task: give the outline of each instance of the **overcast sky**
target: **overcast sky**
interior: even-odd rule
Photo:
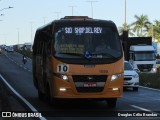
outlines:
[[[41,26],[56,19],[63,18],[61,17],[67,16],[71,16],[72,14],[72,7],[70,6],[74,6],[73,9],[73,15],[86,16],[92,17],[91,7],[91,3],[86,1],[92,1],[90,0],[0,0],[0,14],[4,14],[4,16],[0,16],[0,44],[2,44],[13,45],[18,43],[18,32],[19,34],[19,43],[33,42],[34,37],[36,29]],[[94,0],[93,5],[93,18],[99,19],[112,20],[119,28],[124,22],[124,0]],[[160,0],[126,0],[127,1],[127,23],[131,23],[135,20],[134,15],[148,15],[150,21],[153,22],[156,18],[156,20],[160,20]],[[15,8],[9,9],[5,9],[3,10],[1,9],[6,8],[10,6]],[[58,12],[59,14],[56,13]]]

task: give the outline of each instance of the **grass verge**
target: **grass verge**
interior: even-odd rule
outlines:
[[[160,89],[160,71],[156,72],[158,73],[149,73],[151,74],[147,73],[141,73],[139,74],[140,80],[140,85],[142,86],[149,87],[153,88]]]

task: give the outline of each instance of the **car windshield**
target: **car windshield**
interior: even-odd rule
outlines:
[[[110,27],[90,26],[78,26],[74,27],[61,27],[57,29],[54,36],[55,36],[55,41],[54,45],[55,55],[56,57],[65,58],[82,58],[84,55],[84,57],[93,58],[101,58],[99,59],[106,58],[117,58],[121,56],[122,54],[120,42],[118,34]]]
[[[129,62],[125,62],[124,65],[124,70],[133,70],[133,69],[130,63]]]

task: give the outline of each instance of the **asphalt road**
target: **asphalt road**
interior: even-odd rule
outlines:
[[[22,55],[19,54],[14,52],[15,53],[6,53],[0,54],[0,73],[14,89],[30,103],[37,111],[41,112],[43,116],[47,119],[52,119],[54,116],[54,119],[60,120],[67,119],[75,119],[74,116],[77,119],[90,119],[94,120],[101,119],[106,119],[106,117],[110,119],[135,119],[133,120],[138,119],[136,120],[143,119],[151,119],[155,120],[156,119],[160,119],[160,96],[160,91],[152,90],[145,88],[140,88],[138,92],[134,92],[129,89],[123,92],[123,98],[118,99],[117,103],[117,107],[114,109],[109,109],[105,101],[78,101],[64,102],[58,105],[58,108],[55,108],[45,102],[38,99],[38,95],[36,90],[33,84],[32,77],[32,62],[29,58],[27,61],[29,61],[24,65],[23,66],[22,59]],[[140,117],[145,112],[149,114],[154,114],[159,116],[159,117]],[[123,116],[128,114],[126,113],[133,115],[134,112],[138,117],[112,117],[112,116],[116,116],[120,115]]]

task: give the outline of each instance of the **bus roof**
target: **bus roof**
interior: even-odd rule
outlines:
[[[109,20],[103,20],[90,18],[87,16],[64,16],[66,17],[56,20],[55,20],[43,26],[38,28],[37,31],[52,29],[53,28],[50,28],[53,24],[60,25],[72,23],[70,24],[75,24],[73,23],[77,24],[77,22],[84,23],[85,20],[85,23],[90,23],[88,24],[95,25],[101,23],[103,26],[103,24],[108,26],[112,26],[112,27],[114,26],[115,28],[115,23]]]

